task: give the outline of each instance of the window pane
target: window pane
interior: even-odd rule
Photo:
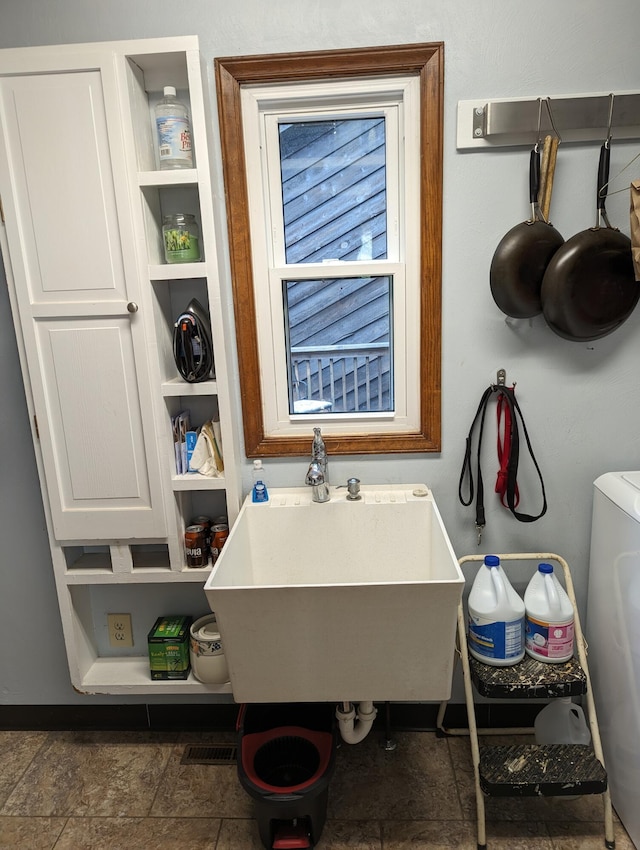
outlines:
[[[375,277],[362,277],[283,281],[283,291],[289,386],[289,413],[353,413],[359,411],[387,412],[393,410],[392,278],[387,276]]]
[[[289,123],[279,122],[280,157],[285,237],[285,257],[287,263],[317,262],[328,259],[351,260],[385,259],[387,255],[385,142],[385,117],[374,117]]]

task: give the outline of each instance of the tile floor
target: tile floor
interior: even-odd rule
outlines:
[[[239,785],[234,765],[182,765],[181,758],[187,745],[233,741],[233,736],[214,733],[61,732],[0,732],[0,850],[231,850],[263,850],[252,815],[252,801]],[[441,739],[429,732],[397,732],[397,750],[388,753],[379,747],[380,736],[375,730],[361,745],[340,747],[329,793],[328,818],[317,850],[476,850],[474,789],[468,738]],[[600,795],[571,801],[559,799],[487,800],[488,850],[593,850],[604,847]],[[616,845],[619,850],[633,850],[633,845],[616,818]]]

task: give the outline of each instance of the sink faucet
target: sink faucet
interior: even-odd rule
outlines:
[[[325,445],[321,435],[321,429],[318,427],[314,427],[314,437],[312,445],[312,457],[305,480],[308,485],[312,486],[312,501],[320,503],[326,502],[330,500],[329,490],[328,467],[328,461]]]

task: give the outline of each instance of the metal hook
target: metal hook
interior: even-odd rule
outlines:
[[[538,108],[537,131],[537,135],[535,144],[533,149],[537,152],[539,151],[541,140],[541,124],[542,102],[542,98],[538,97]]]
[[[555,124],[551,108],[551,100],[549,97],[545,97],[544,100],[546,107],[550,123],[558,140],[559,145],[562,141],[561,136]]]
[[[611,192],[608,192],[608,187],[628,168],[640,157],[640,153],[638,153],[622,168],[618,171],[616,175],[605,183],[601,188],[599,192],[599,197],[605,197],[605,195],[612,195],[628,191],[628,187]],[[607,148],[609,148],[612,137],[611,132],[612,118],[615,94],[610,93],[610,104],[607,134],[607,138],[603,145]]]
[[[615,97],[614,93],[610,93],[610,103],[608,121],[607,133],[607,137],[605,143],[605,147],[609,147],[612,136],[611,135],[612,118],[613,114],[614,103]]]
[[[505,368],[497,369],[496,383],[491,385],[493,387],[494,391],[506,386],[506,382],[507,378]],[[512,387],[515,391],[516,383],[514,380]]]

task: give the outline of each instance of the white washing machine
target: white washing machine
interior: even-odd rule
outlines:
[[[595,481],[588,600],[585,635],[588,643],[588,661],[613,805],[636,847],[640,849],[640,472],[605,473]]]

